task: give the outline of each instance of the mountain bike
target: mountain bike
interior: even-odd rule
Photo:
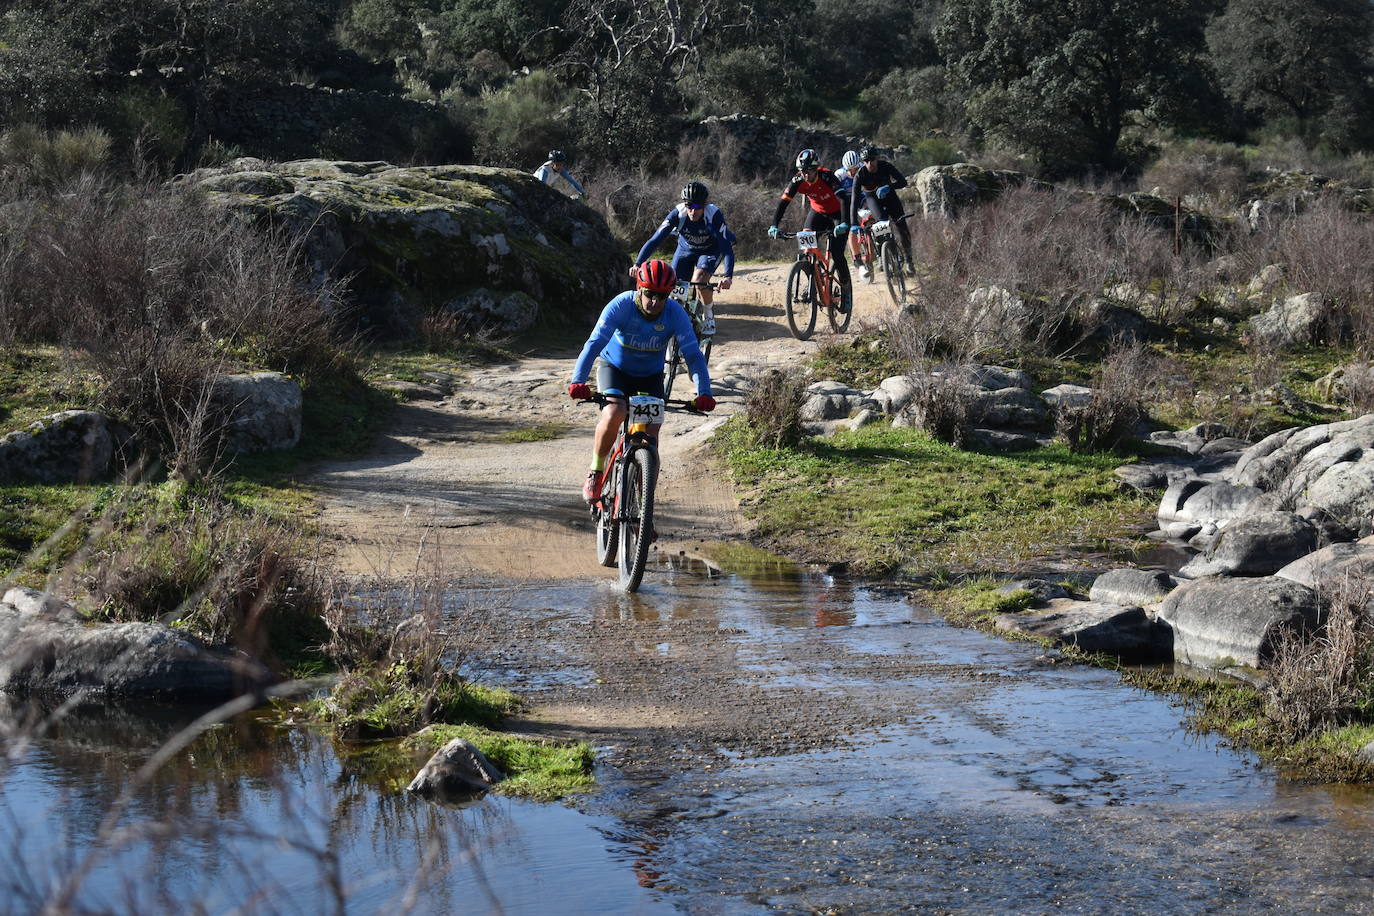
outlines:
[[[870,231],[874,220],[871,211],[867,208],[861,208],[859,212],[859,224],[851,228],[851,233],[857,241],[857,251],[855,255],[856,266],[860,267],[862,275],[863,267],[867,268],[867,281],[870,285],[875,282],[875,276],[879,268],[879,259],[877,246]]]
[[[894,303],[899,307],[907,303],[907,294],[906,273],[907,259],[894,235],[893,223],[906,220],[911,214],[905,214],[895,219],[885,219],[873,222],[869,227],[869,233],[878,250],[878,261],[883,271],[889,293]]]
[[[643,394],[629,397],[627,413],[604,470],[600,475],[601,497],[589,506],[595,524],[597,561],[605,567],[619,567],[619,584],[627,593],[637,590],[642,580],[650,545],[656,537],[653,521],[655,491],[659,460],[657,447],[649,432],[650,425],[661,425],[669,401]],[[603,407],[612,400],[598,391],[591,398],[580,403],[594,403]],[[689,402],[671,402],[672,406],[697,414]]]
[[[779,238],[796,239],[798,246],[797,260],[789,273],[786,290],[786,316],[791,333],[799,340],[806,340],[811,336],[816,322],[818,309],[825,309],[831,329],[840,333],[849,326],[853,305],[846,309],[842,288],[832,269],[830,252],[820,247],[815,230],[806,230],[795,233],[779,232]]]
[[[713,336],[703,336],[706,307],[698,292],[698,288],[716,289],[716,285],[710,282],[680,281],[674,292],[674,297],[680,301],[691,319],[705,360],[709,361],[713,340]],[[665,356],[664,398],[670,397],[678,370],[686,367],[685,360],[681,359],[678,341],[675,336],[670,340]]]

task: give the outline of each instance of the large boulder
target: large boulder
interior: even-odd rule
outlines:
[[[1318,514],[1352,531],[1368,533],[1371,517],[1374,517],[1374,460],[1334,464],[1307,487],[1299,509],[1305,513]]]
[[[1210,482],[1196,478],[1183,478],[1171,482],[1156,513],[1162,527],[1173,522],[1212,523],[1222,525],[1247,514],[1251,506],[1261,495],[1259,488],[1222,482]]]
[[[1223,575],[1244,576],[1267,576],[1317,548],[1318,529],[1306,519],[1292,513],[1279,511],[1257,513],[1234,520],[1223,530],[1205,553],[1196,557],[1179,570],[1179,576],[1185,578]]]
[[[1221,667],[1233,664],[1263,667],[1271,657],[1277,632],[1283,626],[1314,627],[1318,620],[1318,600],[1313,590],[1294,581],[1272,577],[1254,578],[1203,578],[1180,586],[1159,607],[1157,618],[1172,627],[1175,661],[1202,667]]]
[[[1254,341],[1267,346],[1282,348],[1304,345],[1316,340],[1334,314],[1330,301],[1321,293],[1304,293],[1275,304],[1268,310],[1251,318],[1246,335]]]
[[[85,624],[75,609],[48,596],[24,590],[10,590],[0,604],[0,684],[0,692],[67,695],[80,691],[93,694],[195,700],[223,699],[261,691],[275,680],[263,665],[239,653],[213,650],[165,625],[148,623]]]
[[[110,476],[116,443],[106,416],[87,410],[68,410],[44,417],[25,428],[0,437],[0,484],[36,483],[49,484],[82,483],[103,480]]]
[[[367,307],[367,317],[379,328],[411,332],[425,314],[447,310],[481,326],[508,333],[523,331],[538,321],[570,319],[581,325],[623,287],[627,259],[602,218],[590,208],[572,201],[524,171],[473,166],[396,166],[383,162],[344,162],[301,160],[274,165],[269,172],[231,167],[198,171],[186,179],[214,202],[257,223],[286,227],[304,238],[307,258],[319,281],[346,279],[351,294]]]
[[[1012,171],[987,169],[970,163],[951,164],[927,167],[918,173],[915,180],[915,186],[921,200],[921,212],[925,217],[937,216],[952,219],[975,204],[993,199],[1009,188],[1020,186],[1032,180],[1026,174]]]
[[[1051,416],[1049,406],[1039,396],[1021,387],[1008,387],[991,391],[984,389],[973,389],[970,396],[969,411],[970,419],[979,426],[994,427],[1013,427],[1034,429],[1048,427]]]
[[[212,399],[226,418],[222,438],[225,451],[231,454],[243,454],[267,450],[292,448],[300,441],[303,400],[301,387],[297,382],[279,373],[265,371],[221,376],[215,379],[212,386]]]

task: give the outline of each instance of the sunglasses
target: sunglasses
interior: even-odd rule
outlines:
[[[685,205],[687,209],[692,210],[703,209],[706,203],[693,203],[689,202]]]
[[[646,289],[640,289],[639,292],[641,297],[660,301],[666,299],[669,294],[665,291],[653,291]]]

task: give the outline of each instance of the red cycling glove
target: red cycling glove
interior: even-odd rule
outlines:
[[[711,395],[699,395],[693,400],[693,405],[696,410],[704,413],[711,412],[716,406],[716,401]]]
[[[589,385],[584,382],[569,383],[567,390],[570,397],[575,400],[589,400],[593,396]]]

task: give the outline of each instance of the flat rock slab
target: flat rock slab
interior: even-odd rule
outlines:
[[[1178,571],[1181,578],[1197,578],[1220,575],[1261,576],[1271,575],[1284,566],[1316,549],[1318,534],[1316,527],[1307,520],[1289,512],[1263,512],[1234,520],[1223,530],[1204,554],[1195,558]]]
[[[262,664],[242,654],[212,650],[197,641],[166,626],[150,623],[84,624],[75,610],[40,593],[11,590],[5,598],[17,597],[19,606],[0,602],[0,691],[22,694],[31,693],[69,695],[81,690],[101,695],[142,696],[194,700],[226,699],[262,690],[276,680]]]
[[[1366,588],[1370,582],[1374,582],[1374,541],[1366,539],[1362,541],[1332,544],[1301,557],[1286,565],[1274,573],[1275,577],[1290,580],[1324,592],[1338,588],[1346,582],[1363,584]]]
[[[1318,618],[1317,595],[1311,588],[1291,580],[1274,577],[1248,578],[1221,578],[1202,579],[1182,584],[1160,607],[1156,617],[1173,628],[1173,648],[1175,661],[1201,667],[1216,667],[1236,664],[1262,668],[1269,661],[1278,629],[1287,625],[1314,628]]]
[[[1076,646],[1084,651],[1105,653],[1134,661],[1147,661],[1167,658],[1170,654],[1167,630],[1157,626],[1140,606],[1127,606],[1062,598],[1050,601],[1047,608],[999,615],[993,625],[1000,630],[1024,633],[1053,640],[1059,644]]]

